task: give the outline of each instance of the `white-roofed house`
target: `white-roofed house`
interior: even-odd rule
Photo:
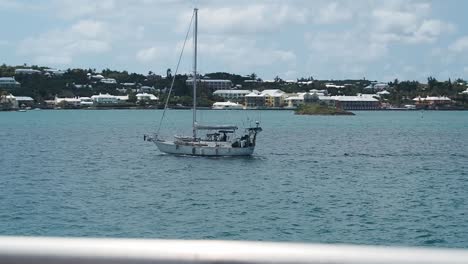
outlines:
[[[62,76],[65,72],[61,70],[48,68],[43,70],[45,71],[44,72],[49,74],[50,75],[58,76]]]
[[[13,77],[0,77],[0,89],[11,89],[18,88],[20,87],[20,83],[16,81]]]
[[[89,78],[99,80],[106,78],[102,75],[100,74],[93,75],[89,74]]]
[[[299,93],[291,95],[286,98],[285,99],[285,103],[288,105],[286,106],[292,108],[304,104],[304,94],[306,93]]]
[[[100,93],[99,95],[95,95],[91,96],[91,98],[95,104],[101,105],[110,104],[115,104],[119,103],[119,98],[116,96],[108,94],[109,93],[104,94]]]
[[[250,93],[246,95],[245,96],[245,102],[247,107],[255,108],[260,107],[265,107],[265,100],[266,96],[258,91],[255,90]]]
[[[136,97],[138,102],[144,101],[151,102],[155,102],[159,100],[159,98],[152,94],[146,93],[139,93],[135,95],[137,96]]]
[[[88,97],[79,97],[80,101],[80,106],[89,106],[87,107],[93,106],[94,102],[93,102],[92,98]]]
[[[389,88],[389,85],[386,83],[375,83],[373,86],[374,89],[379,90],[381,91]]]
[[[253,91],[247,90],[218,90],[214,92],[213,91],[213,95],[218,96],[226,100],[231,100],[229,101],[244,103],[245,101],[245,97],[246,95],[251,93]]]
[[[328,95],[328,91],[326,90],[322,90],[313,89],[309,90],[310,93],[314,93],[318,95],[319,96]]]
[[[34,104],[34,99],[32,97],[26,96],[15,96],[19,106],[22,107],[32,107]]]
[[[15,75],[24,74],[40,74],[41,72],[40,70],[28,69],[15,69]]]
[[[80,107],[81,105],[81,101],[78,97],[66,98],[60,98],[56,96],[54,100],[54,102],[55,106],[68,107]]]
[[[196,84],[200,84],[202,86],[206,87],[212,91],[221,90],[226,90],[230,89],[233,85],[231,80],[215,79],[198,79]],[[186,85],[191,87],[193,84],[193,79],[187,79],[186,81]]]
[[[383,90],[376,93],[376,94],[380,96],[383,96],[390,95],[390,91],[389,93],[387,90]]]
[[[118,101],[119,102],[127,102],[129,100],[129,96],[127,95],[120,96],[118,95],[114,97],[116,97]]]
[[[380,101],[373,96],[375,95],[358,94],[360,95],[354,96],[331,96],[330,98],[334,100],[335,100],[336,106],[343,109],[344,110],[375,110],[380,109]]]
[[[376,89],[374,90],[378,90],[380,91],[385,90],[389,88],[389,85],[387,83],[377,82],[372,82],[372,83],[365,87],[364,89],[371,90]]]
[[[417,108],[423,108],[427,106],[430,107],[434,107],[444,105],[451,105],[453,101],[449,98],[445,96],[429,96],[423,97],[419,96],[413,99],[415,103]]]
[[[343,85],[337,85],[333,83],[326,83],[325,86],[327,88],[329,88],[342,89],[346,87]]]
[[[0,110],[6,110],[17,109],[18,107],[18,103],[16,99],[16,97],[11,94],[5,95],[7,94],[1,95],[0,93]]]
[[[116,79],[112,78],[104,78],[99,80],[101,81],[99,82],[106,84],[117,84],[117,83]]]
[[[333,99],[329,96],[327,96],[322,93],[317,93],[311,92],[309,93],[298,93],[289,97],[286,98],[285,101],[289,108],[290,107],[296,107],[302,104],[307,103],[322,102],[328,105],[335,105],[335,100]]]
[[[262,93],[263,94],[265,95],[265,105],[269,107],[282,107],[284,104],[284,100],[286,97],[286,93],[278,89],[272,89],[270,90],[263,90]]]

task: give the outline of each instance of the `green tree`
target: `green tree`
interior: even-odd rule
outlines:
[[[131,93],[127,96],[129,97],[128,102],[132,103],[136,103],[137,102],[137,98],[135,93]]]

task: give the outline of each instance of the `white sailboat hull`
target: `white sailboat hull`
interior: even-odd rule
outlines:
[[[172,154],[181,155],[206,156],[249,156],[253,154],[255,146],[249,147],[233,147],[228,144],[207,144],[206,146],[194,145],[190,144],[186,145],[180,144],[176,144],[172,141],[164,141],[158,140],[154,141],[156,145],[161,152]]]

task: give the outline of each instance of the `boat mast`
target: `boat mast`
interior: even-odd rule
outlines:
[[[196,126],[196,98],[197,78],[197,40],[198,20],[198,10],[196,7],[194,10],[195,19],[194,28],[194,53],[193,74],[193,139],[195,140],[197,135]]]

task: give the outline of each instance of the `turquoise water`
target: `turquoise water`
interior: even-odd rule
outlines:
[[[143,134],[153,131],[162,112],[157,110],[61,111],[0,112],[0,235],[68,236],[251,240],[455,247],[468,247],[468,112],[356,112],[357,116],[335,117],[295,116],[291,111],[200,111],[200,119],[220,122],[231,119],[235,122],[261,120],[264,131],[260,134],[255,155],[250,158],[220,158],[178,157],[161,154],[153,144],[143,141]],[[191,111],[169,111],[167,126],[172,131],[190,130]]]

